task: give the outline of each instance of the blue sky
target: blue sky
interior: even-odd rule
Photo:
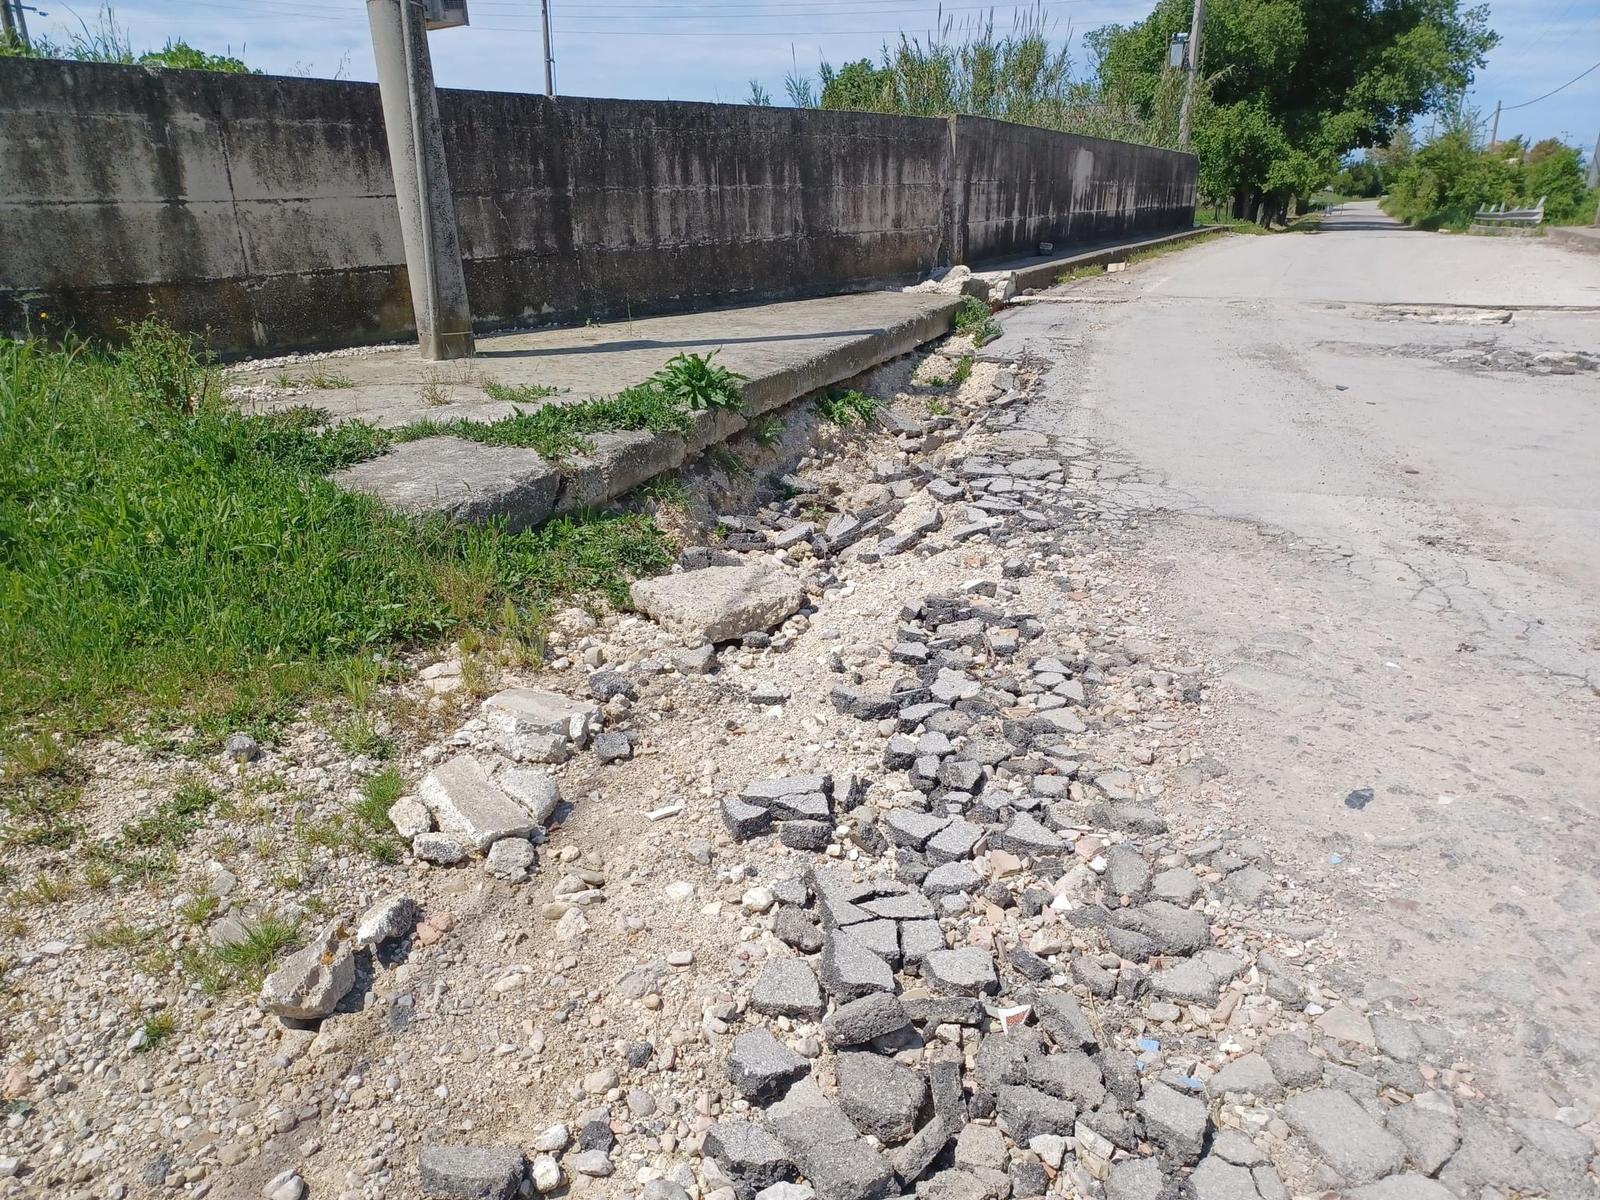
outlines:
[[[783,76],[793,62],[812,70],[821,56],[837,63],[875,53],[898,30],[922,33],[936,24],[937,6],[912,0],[634,0],[552,0],[558,91],[593,96],[739,101],[747,95],[749,79],[758,78],[781,104]],[[138,49],[177,35],[208,51],[230,48],[270,72],[374,78],[362,0],[140,0],[115,4]],[[1573,78],[1600,58],[1600,0],[1494,0],[1491,22],[1503,39],[1480,76],[1472,99],[1487,114],[1498,100],[1509,106],[1534,99]],[[434,33],[431,38],[436,75],[441,86],[542,91],[538,0],[469,0],[473,27]],[[1558,136],[1591,148],[1600,129],[1600,69],[1558,94],[1504,115],[1500,135]],[[1154,0],[1043,0],[1059,34],[1072,37],[1108,22],[1137,20],[1149,12]],[[50,14],[31,17],[30,28],[58,34],[76,26],[78,13],[94,21],[95,4],[28,0]],[[950,0],[944,11],[961,21],[990,10],[975,0]],[[995,4],[996,23],[1009,26],[1013,8]]]

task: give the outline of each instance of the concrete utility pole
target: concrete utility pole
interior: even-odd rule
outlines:
[[[1200,65],[1200,56],[1205,5],[1205,0],[1194,0],[1192,24],[1188,45],[1188,72],[1185,82],[1180,117],[1179,140],[1181,148],[1187,150],[1190,144],[1191,120],[1197,81]]]
[[[17,37],[16,28],[11,5],[11,0],[0,0],[0,36],[9,41]]]
[[[551,28],[550,23],[549,0],[541,0],[541,11],[543,31],[544,61],[545,93],[547,97],[554,97],[553,57],[551,46]]]
[[[438,360],[472,356],[474,343],[456,216],[450,187],[421,0],[366,0],[420,348],[423,358]]]
[[[1587,172],[1586,185],[1592,189],[1600,185],[1600,135],[1597,136],[1595,147]],[[1597,214],[1597,223],[1600,223],[1600,214]]]
[[[1498,126],[1501,113],[1501,102],[1497,102],[1492,124],[1491,135],[1488,148],[1493,149],[1498,142]]]

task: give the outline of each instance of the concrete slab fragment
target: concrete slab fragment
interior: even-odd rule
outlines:
[[[336,472],[331,480],[340,487],[374,496],[391,509],[419,517],[442,516],[455,521],[477,523],[503,517],[513,531],[539,526],[553,514],[561,487],[561,473],[538,453],[528,448],[491,446],[456,437],[431,437],[401,444],[384,455]]]

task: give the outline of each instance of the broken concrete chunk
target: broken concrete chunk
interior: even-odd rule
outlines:
[[[520,1149],[501,1147],[461,1147],[426,1145],[420,1151],[420,1171],[424,1195],[452,1200],[508,1200],[517,1195],[526,1166],[525,1156]]]
[[[892,992],[894,988],[894,974],[887,962],[861,940],[845,930],[833,930],[826,938],[822,956],[821,969],[822,982],[832,996],[841,1001],[852,1000],[873,992]]]
[[[420,907],[414,898],[404,895],[394,895],[381,900],[370,906],[357,921],[354,939],[358,946],[378,946],[385,942],[401,939],[413,931],[420,916]]]
[[[284,1018],[305,1020],[321,1018],[330,1014],[355,983],[355,956],[341,921],[335,920],[326,925],[301,949],[284,960],[263,982],[259,1001],[266,1010]]]
[[[1136,1107],[1143,1119],[1147,1138],[1159,1146],[1176,1164],[1185,1165],[1196,1163],[1201,1156],[1209,1123],[1209,1114],[1206,1104],[1199,1097],[1183,1094],[1152,1079],[1146,1083],[1143,1094]]]
[[[861,1133],[873,1135],[886,1144],[898,1144],[910,1138],[927,1096],[927,1082],[920,1074],[890,1058],[868,1051],[840,1053],[834,1061],[840,1104]]]
[[[484,701],[480,713],[484,723],[492,729],[509,736],[544,735],[583,745],[600,720],[599,709],[591,702],[577,700],[562,694],[534,688],[512,688],[500,692]]]
[[[535,824],[541,826],[548,825],[561,801],[558,781],[546,771],[523,767],[508,767],[495,775],[495,781],[504,792],[527,811]]]
[[[344,489],[371,495],[393,510],[415,516],[442,516],[454,522],[481,523],[503,517],[510,533],[540,525],[553,514],[561,483],[561,471],[531,448],[492,446],[470,439],[439,436],[418,439],[392,447],[387,453],[333,473],[331,481]]]
[[[862,1044],[904,1028],[910,1020],[899,998],[887,991],[871,993],[839,1006],[825,1018],[822,1025],[824,1036],[831,1046],[842,1047]]]
[[[779,958],[769,962],[752,990],[751,1005],[758,1012],[766,1015],[797,1017],[812,1019],[822,1016],[823,1000],[815,973],[806,961],[795,958]]]
[[[1348,1182],[1356,1184],[1371,1182],[1399,1169],[1405,1161],[1405,1147],[1397,1138],[1383,1129],[1373,1117],[1345,1092],[1329,1088],[1322,1088],[1291,1097],[1284,1106],[1285,1119],[1306,1141],[1317,1155]]]
[[[732,1183],[741,1200],[749,1200],[758,1192],[793,1177],[794,1169],[780,1143],[767,1131],[747,1121],[723,1120],[711,1126],[704,1135],[703,1152],[717,1164]]]
[[[789,1094],[767,1112],[767,1120],[795,1166],[812,1184],[820,1200],[881,1200],[895,1192],[895,1176],[888,1163],[858,1132],[839,1106],[825,1098],[812,1080],[805,1080],[791,1088]]]
[[[764,565],[713,567],[636,581],[630,591],[633,604],[662,626],[683,637],[711,643],[730,640],[751,632],[769,630],[799,609],[804,600],[804,589],[797,579]]]
[[[506,837],[529,838],[537,824],[526,809],[514,801],[494,783],[477,759],[469,754],[459,754],[430,771],[419,787],[419,797],[432,813],[441,831],[480,852],[486,851],[494,842]]]
[[[752,1102],[765,1103],[777,1098],[795,1081],[807,1074],[809,1067],[807,1061],[783,1045],[767,1029],[758,1029],[736,1036],[728,1062],[728,1078],[744,1097]]]
[[[923,974],[935,991],[939,993],[973,996],[996,993],[999,989],[998,979],[992,957],[985,950],[975,947],[966,947],[958,949],[939,949],[928,954],[922,964]]]

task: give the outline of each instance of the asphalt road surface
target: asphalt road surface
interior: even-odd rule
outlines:
[[[1219,822],[1267,836],[1283,863],[1337,905],[1372,989],[1400,988],[1463,1037],[1498,1085],[1544,1113],[1571,1104],[1600,1111],[1600,846],[1600,372],[1577,368],[1569,352],[1600,354],[1600,260],[1531,241],[1418,233],[1396,226],[1369,204],[1337,210],[1317,233],[1228,238],[1059,290],[1005,315],[1004,352],[1025,348],[1050,364],[1045,400],[1028,417],[1040,430],[1093,441],[1107,462],[1125,464],[1111,499],[1150,512],[1126,559],[1156,624],[1222,672],[1214,747],[1231,772],[1207,787]],[[1372,802],[1351,808],[1345,797],[1370,786]]]

